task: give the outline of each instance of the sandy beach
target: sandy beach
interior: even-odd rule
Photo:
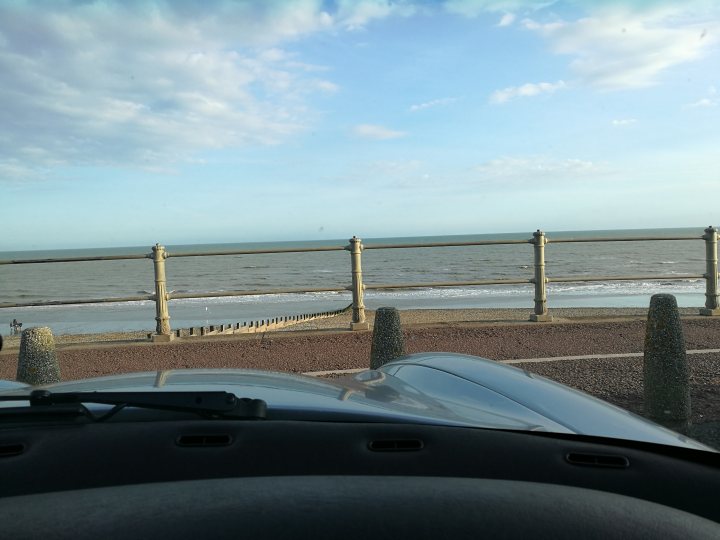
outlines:
[[[631,308],[555,309],[553,323],[529,323],[527,310],[504,309],[442,310],[402,310],[401,315],[407,352],[444,351],[477,355],[499,361],[512,361],[516,367],[540,374],[642,414],[642,355],[645,332],[646,310]],[[253,334],[182,338],[166,344],[151,344],[145,332],[57,336],[56,342],[63,380],[70,380],[127,372],[192,368],[248,368],[277,370],[297,373],[368,368],[372,331],[349,332],[350,313],[335,317],[310,321],[273,332]],[[720,352],[720,323],[720,319],[697,316],[697,309],[681,309],[687,351],[698,351],[688,354],[695,436],[714,442],[720,421]],[[19,337],[10,335],[0,356],[0,379],[15,379]],[[374,313],[368,312],[368,320],[372,325]],[[557,358],[587,356],[593,358]]]

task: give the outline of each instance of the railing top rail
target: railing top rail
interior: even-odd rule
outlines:
[[[213,251],[207,252],[185,252],[175,253],[171,251],[167,252],[167,256],[175,258],[180,257],[216,256],[238,255],[261,254],[286,253],[318,252],[335,251],[342,251],[346,249],[346,246],[318,246],[303,248],[299,247],[293,248],[260,249],[240,250]]]
[[[104,256],[82,257],[49,258],[37,259],[20,259],[0,260],[0,265],[17,264],[32,264],[49,263],[72,262],[99,261],[125,260],[136,259],[144,259],[152,257],[146,254],[126,254],[124,255],[110,255]]]
[[[448,247],[467,246],[496,245],[503,245],[524,244],[533,243],[532,239],[526,240],[493,240],[479,241],[457,242],[418,243],[396,244],[375,244],[363,245],[363,250],[378,249],[397,249],[420,248]]]
[[[703,236],[686,236],[680,237],[676,236],[640,237],[607,237],[585,238],[554,239],[550,236],[545,240],[549,243],[571,243],[594,242],[616,242],[639,241],[665,241],[688,240],[702,240]]]
[[[49,306],[85,304],[110,303],[118,303],[136,301],[155,300],[155,295],[139,295],[137,296],[118,297],[108,298],[76,299],[64,300],[48,301],[21,303],[0,303],[0,308],[38,307]]]
[[[445,282],[425,282],[378,284],[365,284],[364,288],[368,290],[393,289],[416,288],[448,287],[467,286],[501,285],[516,284],[525,284],[532,283],[532,279],[521,278],[516,279],[493,279],[469,281]]]
[[[199,252],[166,252],[169,258],[215,256],[294,253],[342,251],[349,249],[345,244],[336,246],[299,247],[291,248],[259,249],[234,250]],[[489,240],[457,242],[410,243],[388,244],[373,244],[363,245],[363,250],[388,249],[400,249],[500,245],[532,244],[534,239],[517,239],[515,240]],[[67,257],[32,259],[16,259],[0,260],[0,265],[57,263],[124,260],[132,260],[152,258],[152,254],[121,254],[114,255],[79,257]],[[605,242],[660,241],[697,240],[702,240],[704,236],[656,236],[622,237],[568,238],[555,239],[547,236],[547,243],[582,243]]]
[[[166,251],[168,257],[176,257],[218,256],[231,255],[261,254],[335,251],[342,251],[347,248],[344,246],[317,246],[319,247],[298,248],[259,249],[251,250],[237,250],[202,252],[185,252],[175,253]],[[70,257],[35,259],[20,259],[0,260],[0,265],[73,262],[123,260],[152,258],[152,254],[128,254],[124,255],[115,255],[84,257]]]
[[[168,295],[170,300],[177,299],[200,298],[233,297],[231,296],[249,296],[279,294],[307,293],[322,292],[344,292],[349,289],[346,287],[322,287],[318,288],[285,288],[257,290],[240,290],[224,291],[201,293],[169,293]]]
[[[689,279],[703,279],[705,276],[701,274],[693,274],[681,275],[675,274],[669,275],[648,274],[644,275],[631,275],[597,276],[579,276],[547,277],[546,280],[548,283],[575,282],[612,281],[625,281],[644,280],[657,281],[655,280],[669,281],[673,280],[677,281]]]

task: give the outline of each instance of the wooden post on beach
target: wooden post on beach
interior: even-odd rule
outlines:
[[[552,316],[548,313],[547,302],[546,287],[547,279],[545,275],[545,262],[544,249],[547,242],[544,232],[538,229],[533,235],[534,253],[534,277],[532,281],[535,287],[534,308],[534,313],[530,315],[530,320],[536,322],[548,322],[552,321]]]
[[[720,306],[719,302],[720,296],[718,292],[718,250],[717,246],[718,238],[718,232],[713,226],[709,226],[702,237],[705,241],[706,249],[706,272],[704,276],[706,280],[706,297],[705,308],[700,308],[700,314],[707,316],[716,316],[720,315]]]
[[[352,286],[352,305],[353,315],[350,330],[369,330],[369,325],[365,317],[365,307],[363,301],[363,290],[361,258],[362,249],[361,239],[354,236],[349,240],[349,245],[345,248],[351,252]]]
[[[166,287],[165,260],[167,256],[164,246],[157,244],[152,247],[152,256],[154,264],[155,288],[156,320],[156,332],[151,339],[155,342],[162,342],[171,341],[173,338],[169,322],[170,318],[168,308],[168,296]]]

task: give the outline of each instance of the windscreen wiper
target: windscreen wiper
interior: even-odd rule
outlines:
[[[26,395],[0,396],[0,401],[28,401],[31,407],[22,407],[0,408],[0,419],[15,416],[30,417],[86,416],[95,421],[104,421],[126,407],[194,413],[207,418],[242,419],[265,419],[267,411],[267,403],[261,399],[239,398],[231,393],[223,391],[135,392],[51,392],[47,390],[37,389]],[[113,405],[112,409],[100,415],[95,415],[85,407],[85,403]]]

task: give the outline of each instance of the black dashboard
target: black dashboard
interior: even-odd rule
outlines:
[[[256,533],[264,537],[341,536],[353,538],[400,536],[478,536],[478,530],[511,537],[527,536],[586,537],[626,536],[631,537],[720,537],[720,455],[700,451],[607,439],[579,440],[563,435],[405,424],[285,421],[182,420],[157,422],[127,422],[7,427],[0,431],[0,518],[5,537],[118,537],[159,535],[180,538],[203,536],[228,537]]]

